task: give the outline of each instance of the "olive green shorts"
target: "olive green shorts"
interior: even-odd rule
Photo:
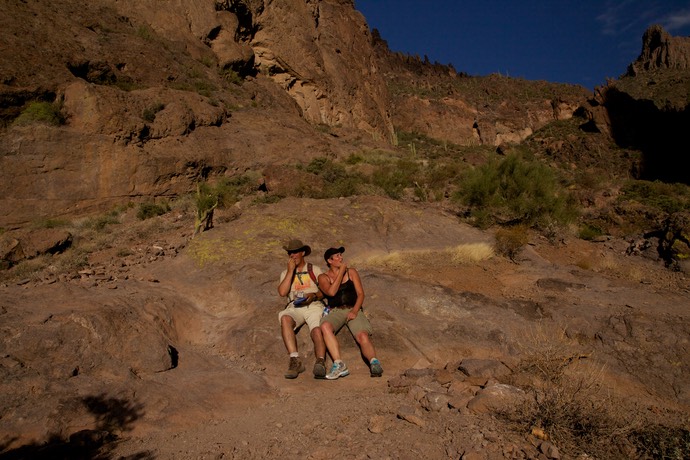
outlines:
[[[371,336],[373,334],[373,330],[369,321],[361,308],[355,319],[351,321],[347,322],[347,316],[351,309],[352,308],[334,308],[326,315],[321,318],[321,324],[328,322],[332,325],[335,333],[337,333],[345,324],[353,336],[357,336],[360,332],[365,331]]]

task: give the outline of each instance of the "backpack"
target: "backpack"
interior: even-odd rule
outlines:
[[[316,285],[318,287],[319,284],[317,279],[314,273],[312,264],[311,263],[307,263],[307,270],[309,275],[312,280]],[[293,275],[293,281],[296,274],[296,272],[295,275]]]
[[[310,277],[315,283],[317,286],[317,288],[319,284],[317,279],[313,271],[313,268],[311,263],[308,263],[307,265],[307,269]]]

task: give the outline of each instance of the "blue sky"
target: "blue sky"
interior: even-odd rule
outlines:
[[[690,36],[690,0],[469,0],[355,0],[355,8],[364,15],[370,28],[377,28],[391,50],[428,57],[430,61],[453,65],[457,71],[475,75],[487,75],[494,73],[527,79],[579,84],[589,89],[605,84],[607,78],[618,78],[641,53],[643,33],[649,25],[660,24],[673,36]]]

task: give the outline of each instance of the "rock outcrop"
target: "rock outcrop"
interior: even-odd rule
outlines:
[[[3,130],[0,143],[0,227],[15,228],[37,218],[92,213],[124,202],[179,195],[193,190],[195,183],[212,177],[254,171],[261,177],[264,166],[299,161],[349,148],[313,128],[314,123],[364,131],[369,138],[389,139],[392,127],[387,110],[385,82],[378,74],[366,23],[350,1],[217,1],[176,0],[161,8],[159,1],[116,1],[85,2],[76,0],[50,6],[22,3],[6,8],[0,23],[7,46],[0,47],[0,95]],[[59,113],[63,124],[48,124],[35,120],[20,127],[12,122],[31,104],[39,101]],[[42,44],[40,51],[25,38],[29,35]]]
[[[457,71],[453,66],[430,62],[426,56],[422,58],[391,51],[385,42],[375,30],[372,35],[379,62],[391,89],[391,110],[394,126],[403,131],[421,133],[435,139],[440,139],[460,145],[489,145],[496,146],[506,143],[518,143],[549,122],[571,118],[575,111],[592,95],[584,88],[579,86],[510,78],[495,74],[484,77],[476,77]]]
[[[629,75],[634,76],[640,70],[671,69],[686,70],[690,69],[690,38],[684,37],[673,37],[659,25],[654,25],[647,29],[643,36],[643,41],[642,52],[635,62],[631,64],[628,70]]]
[[[684,132],[690,121],[690,95],[687,90],[688,71],[690,60],[690,38],[672,37],[659,26],[652,26],[644,34],[641,55],[629,66],[628,72],[619,79],[610,81],[606,85],[596,89],[596,95],[586,108],[592,126],[597,130],[611,135],[619,146],[640,150],[643,157],[639,177],[643,179],[688,183],[687,171],[690,166],[690,156],[686,154]]]

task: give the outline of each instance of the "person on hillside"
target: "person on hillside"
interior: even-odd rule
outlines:
[[[326,379],[332,380],[349,375],[349,371],[346,364],[341,359],[339,344],[336,335],[341,328],[346,325],[358,344],[362,354],[368,361],[371,377],[381,377],[383,370],[379,361],[376,357],[376,352],[371,339],[372,327],[362,308],[365,295],[360,277],[356,269],[348,266],[342,255],[346,251],[344,247],[326,249],[324,258],[329,268],[327,272],[319,276],[319,285],[328,302],[328,306],[321,320],[321,329],[327,349],[333,360],[331,371],[326,375]]]
[[[320,326],[320,320],[325,307],[322,301],[323,295],[318,286],[318,276],[323,273],[320,268],[305,261],[305,257],[311,253],[311,248],[300,240],[292,239],[283,248],[288,254],[287,269],[281,273],[278,292],[281,297],[287,297],[288,303],[285,308],[279,314],[282,337],[289,356],[289,367],[284,377],[292,380],[305,370],[298,351],[296,335],[296,330],[306,323],[309,328],[311,338],[313,342],[316,359],[313,369],[314,378],[324,378],[326,374],[325,359],[326,350]]]

